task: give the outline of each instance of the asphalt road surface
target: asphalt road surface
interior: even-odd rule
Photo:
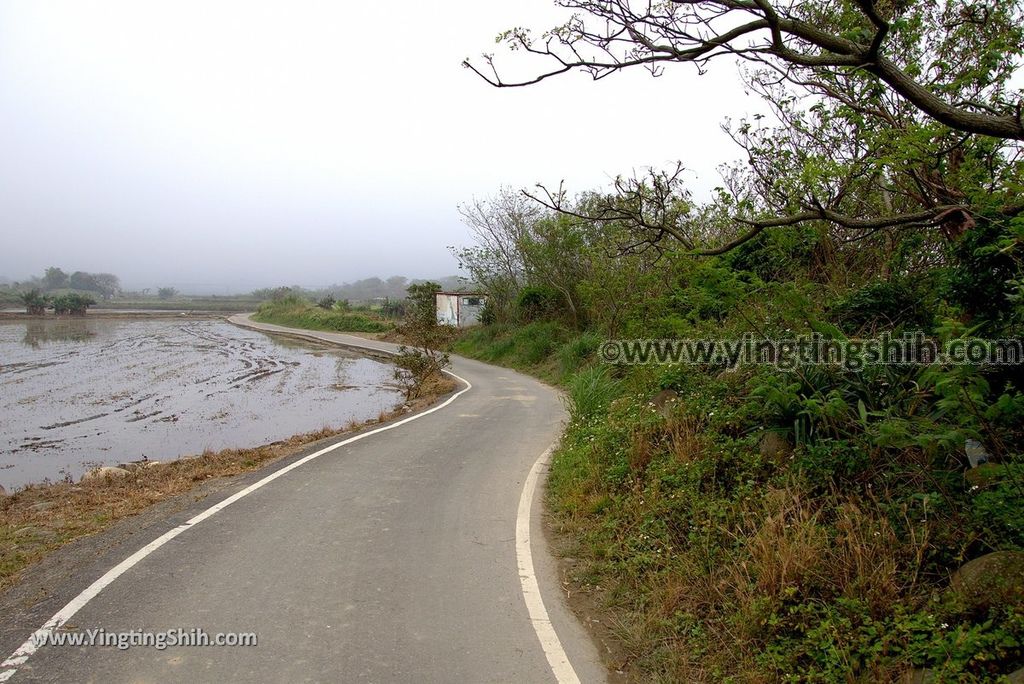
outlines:
[[[558,437],[565,412],[556,391],[526,376],[470,360],[453,358],[452,371],[473,386],[445,406],[395,427],[369,435],[311,459],[275,465],[261,476],[292,467],[276,478],[238,491],[225,507],[208,510],[218,501],[204,501],[161,540],[139,539],[140,552],[94,582],[87,596],[79,595],[55,622],[68,621],[54,633],[93,633],[102,640],[130,631],[160,633],[256,633],[258,646],[168,648],[52,645],[22,649],[0,667],[0,681],[143,682],[594,682],[606,680],[596,649],[564,602],[553,561],[545,548],[539,516],[541,488],[520,499],[546,472],[542,455]],[[338,334],[307,333],[322,339],[386,349],[393,346]]]

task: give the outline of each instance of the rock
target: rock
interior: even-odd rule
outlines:
[[[143,459],[129,462],[119,463],[117,467],[131,472],[145,468],[160,462],[158,461],[151,461],[145,458]]]
[[[1005,466],[993,463],[984,463],[984,464],[971,468],[964,473],[965,480],[973,487],[984,488],[997,483],[1004,479],[1006,474],[1006,470]]]
[[[902,680],[903,684],[930,684],[936,680],[935,673],[929,669],[913,669],[906,672]]]
[[[959,593],[970,608],[981,609],[1004,603],[1018,603],[1024,599],[1024,552],[1016,551],[997,551],[980,557],[968,562],[953,574],[950,584],[951,589]]]
[[[104,466],[93,468],[82,476],[81,481],[88,481],[113,477],[123,477],[129,474],[129,470],[119,467]]]
[[[793,448],[786,439],[776,432],[766,432],[760,441],[758,449],[761,456],[766,459],[772,461],[781,461],[786,459],[792,454]]]
[[[1024,668],[1021,668],[1007,675],[1007,682],[1010,684],[1024,684]]]
[[[672,412],[679,399],[678,393],[669,389],[664,389],[657,393],[652,399],[650,403],[661,415],[668,417]]]
[[[970,466],[974,468],[986,463],[990,460],[990,456],[979,441],[968,438],[965,442],[965,455],[967,456]]]

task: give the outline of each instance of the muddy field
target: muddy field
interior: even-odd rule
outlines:
[[[224,448],[253,446],[325,427],[337,428],[371,419],[401,403],[403,395],[392,385],[392,366],[345,352],[238,328],[222,321],[84,319],[0,322],[0,482],[8,491],[32,482],[76,479],[91,467],[141,459],[162,460]]]

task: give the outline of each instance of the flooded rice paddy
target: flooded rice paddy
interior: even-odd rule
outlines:
[[[0,484],[9,491],[29,483],[78,478],[91,467],[143,459],[162,460],[231,447],[250,447],[325,427],[340,428],[352,421],[364,422],[402,403],[402,394],[392,383],[392,366],[344,351],[242,329],[220,320],[181,321],[170,319],[131,320],[85,319],[0,321]]]

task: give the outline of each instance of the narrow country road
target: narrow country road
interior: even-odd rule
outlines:
[[[564,412],[555,390],[519,373],[456,357],[451,370],[472,386],[443,407],[389,429],[378,431],[307,460],[289,459],[260,472],[246,488],[206,501],[166,525],[170,537],[147,551],[154,538],[138,539],[131,551],[143,550],[105,581],[101,572],[83,583],[102,587],[75,611],[61,631],[103,629],[105,633],[202,629],[208,634],[251,631],[259,635],[256,647],[146,647],[46,646],[18,653],[0,668],[0,681],[151,682],[603,682],[606,676],[594,646],[564,604],[553,561],[545,549],[540,518],[540,486],[522,502],[521,496],[546,469],[540,458],[559,435]],[[302,331],[306,335],[329,341],[388,350],[395,346],[345,335]],[[286,329],[232,317],[233,322],[278,331]],[[290,466],[296,467],[262,484],[260,478]],[[223,498],[229,505],[208,511]]]

